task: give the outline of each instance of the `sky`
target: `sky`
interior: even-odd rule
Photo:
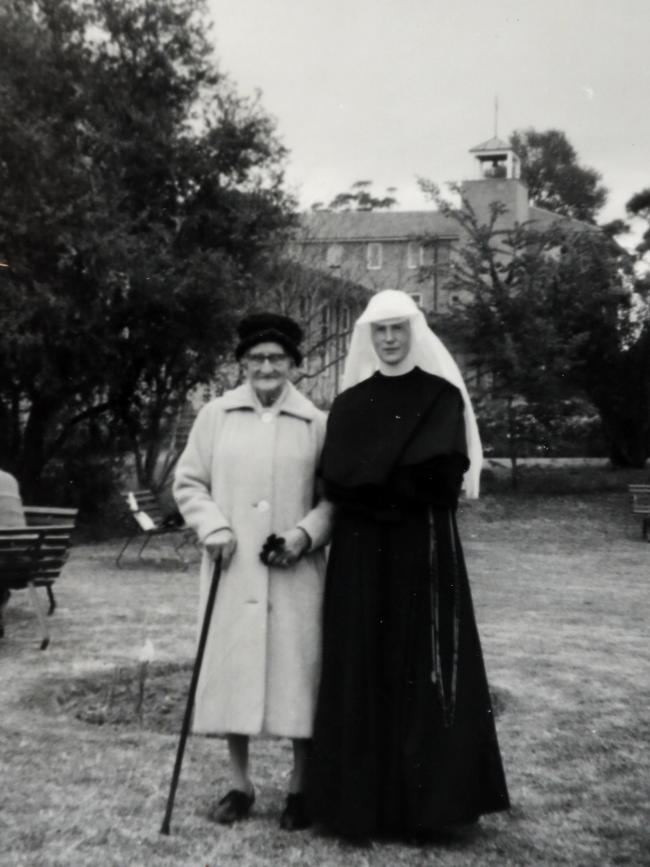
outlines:
[[[611,194],[599,220],[604,221],[625,216],[625,204],[632,194],[650,186],[650,0],[421,0],[207,0],[214,26],[212,36],[219,64],[245,96],[260,91],[263,108],[276,120],[279,137],[289,151],[286,178],[303,209],[317,201],[326,202],[358,180],[372,180],[376,195],[395,186],[399,210],[431,207],[417,185],[418,176],[443,184],[477,176],[469,149],[491,137],[495,130],[495,101],[498,97],[497,132],[505,140],[515,128],[562,129],[574,147],[582,164],[598,170]]]

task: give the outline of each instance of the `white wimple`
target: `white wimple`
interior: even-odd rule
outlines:
[[[457,387],[461,392],[464,402],[466,438],[470,466],[464,477],[463,488],[468,498],[478,498],[480,477],[483,455],[479,431],[470,398],[459,368],[444,344],[430,329],[423,314],[410,296],[401,291],[388,289],[379,292],[373,296],[355,325],[344,369],[342,387],[346,389],[369,377],[377,370],[393,375],[407,373],[416,366],[426,372],[442,377]],[[408,319],[411,327],[411,345],[408,356],[397,366],[382,364],[373,347],[370,324],[390,320],[401,320]]]

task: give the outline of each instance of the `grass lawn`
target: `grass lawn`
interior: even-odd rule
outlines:
[[[628,514],[623,485],[617,491],[546,497],[492,495],[461,508],[461,528],[490,683],[497,698],[499,736],[513,805],[510,813],[484,817],[477,831],[444,844],[421,846],[387,842],[360,849],[308,832],[288,834],[276,828],[290,761],[288,744],[269,740],[253,742],[252,755],[258,798],[252,820],[225,830],[208,822],[205,811],[227,786],[225,746],[220,739],[189,739],[169,838],[159,835],[194,648],[197,587],[195,569],[180,571],[158,546],[145,564],[114,568],[117,543],[77,546],[57,588],[59,607],[50,621],[52,640],[47,652],[38,650],[38,628],[25,593],[15,593],[5,614],[6,636],[0,643],[0,864],[15,867],[132,867],[246,867],[252,865],[327,865],[333,867],[423,865],[581,865],[650,864],[650,836],[648,831],[650,694],[650,545],[641,541],[639,525]],[[139,658],[147,638],[156,652],[139,695]]]

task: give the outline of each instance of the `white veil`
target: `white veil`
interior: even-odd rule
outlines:
[[[404,366],[405,372],[417,366],[424,371],[444,378],[461,390],[464,404],[467,450],[470,466],[464,477],[463,488],[467,497],[473,499],[478,498],[480,477],[483,457],[480,435],[470,398],[459,368],[444,344],[430,329],[423,314],[409,295],[401,291],[388,289],[379,292],[372,297],[364,311],[355,324],[343,373],[342,388],[346,389],[369,377],[380,368],[380,362],[372,344],[370,324],[391,319],[409,319],[411,327],[411,347]]]

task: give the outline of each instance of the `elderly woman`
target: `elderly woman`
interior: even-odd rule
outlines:
[[[196,532],[205,549],[201,567],[201,607],[205,607],[213,560],[220,555],[223,569],[197,691],[193,732],[225,736],[228,744],[233,787],[209,813],[214,820],[227,825],[248,815],[255,797],[248,765],[248,747],[250,735],[284,736],[293,740],[294,764],[280,827],[290,830],[307,826],[302,790],[304,767],[312,726],[320,668],[320,630],[325,561],[323,547],[330,532],[331,506],[316,497],[315,474],[324,438],[325,416],[288,381],[293,367],[301,363],[301,329],[292,319],[274,314],[254,314],[241,321],[236,356],[245,372],[245,383],[207,404],[199,413],[175,474],[174,495],[185,520]],[[284,539],[283,548],[270,548],[266,541],[273,534]]]
[[[324,601],[323,668],[307,782],[308,806],[313,819],[327,830],[347,837],[420,836],[474,821],[480,814],[509,807],[478,633],[454,512],[463,482],[468,496],[477,497],[482,451],[474,414],[458,367],[408,295],[390,289],[375,295],[355,326],[344,373],[343,390],[331,408],[322,460],[325,494],[336,506]]]

